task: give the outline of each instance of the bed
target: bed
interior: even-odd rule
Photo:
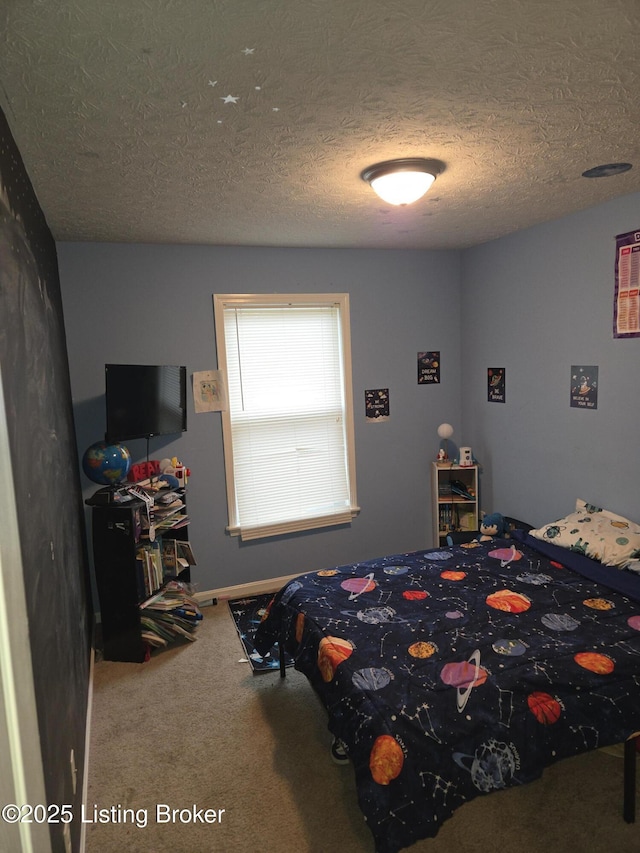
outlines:
[[[433,837],[458,807],[478,796],[538,779],[547,765],[589,750],[626,742],[624,818],[635,820],[635,739],[640,729],[640,526],[579,500],[575,513],[529,533],[518,529],[509,538],[393,555],[301,575],[284,586],[274,598],[256,635],[256,646],[263,655],[277,642],[293,657],[295,666],[307,677],[327,711],[330,732],[343,741],[354,770],[359,804],[373,836],[377,853],[393,853],[423,838]],[[595,542],[596,524],[612,529]]]

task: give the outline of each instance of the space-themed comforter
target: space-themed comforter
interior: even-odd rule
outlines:
[[[534,540],[527,536],[528,543],[510,540],[401,554],[306,574],[288,583],[275,597],[256,637],[256,646],[264,655],[281,636],[297,667],[307,677],[329,713],[329,729],[345,743],[355,771],[359,803],[379,853],[393,853],[422,838],[435,836],[443,822],[462,804],[482,794],[532,781],[557,760],[625,740],[640,729],[640,575],[600,565],[592,560],[545,543],[546,554],[533,547]],[[626,595],[608,585],[621,586]]]

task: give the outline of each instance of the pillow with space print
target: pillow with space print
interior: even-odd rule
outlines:
[[[606,565],[629,569],[640,572],[640,525],[622,516],[582,500],[577,499],[575,512],[539,528],[529,531],[531,536],[588,556]]]

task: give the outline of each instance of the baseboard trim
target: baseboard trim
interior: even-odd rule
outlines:
[[[92,639],[90,653],[89,680],[87,699],[87,714],[85,728],[84,758],[82,780],[82,796],[83,806],[87,809],[87,804],[89,777],[90,749],[93,705],[93,693],[95,662],[95,618],[92,633]],[[85,853],[86,847],[86,825],[83,820],[81,828],[79,849],[80,853]]]
[[[263,594],[277,591],[283,586],[291,580],[299,576],[299,573],[288,576],[285,576],[216,589],[197,592],[194,597],[199,604],[204,605],[216,600],[226,600]]]

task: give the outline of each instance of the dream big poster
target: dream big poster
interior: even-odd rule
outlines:
[[[426,352],[418,352],[417,358],[418,372],[418,384],[438,384],[440,381],[440,351],[428,351]]]

